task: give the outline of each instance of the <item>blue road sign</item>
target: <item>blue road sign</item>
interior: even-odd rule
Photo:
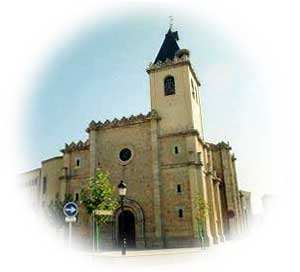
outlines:
[[[76,203],[72,202],[67,202],[69,203],[66,203],[63,209],[63,211],[65,215],[65,216],[70,217],[75,217],[78,213],[78,207]]]

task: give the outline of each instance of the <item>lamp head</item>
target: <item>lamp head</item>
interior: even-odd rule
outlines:
[[[125,196],[126,194],[127,187],[124,181],[120,181],[119,185],[118,186],[118,193],[120,197]]]

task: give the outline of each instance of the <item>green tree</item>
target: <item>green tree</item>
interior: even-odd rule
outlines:
[[[198,196],[197,200],[198,210],[197,219],[202,223],[204,223],[205,222],[207,217],[208,217],[209,211],[209,206],[207,202],[200,196]]]
[[[198,195],[196,203],[197,203],[197,217],[199,229],[199,233],[200,239],[202,242],[203,245],[204,241],[204,236],[205,230],[204,228],[206,220],[209,214],[209,206],[207,202],[207,201],[204,200],[202,196]]]
[[[90,215],[96,210],[100,210],[113,211],[118,205],[115,193],[114,187],[110,183],[110,177],[109,173],[98,168],[96,171],[95,177],[89,177],[88,184],[87,188],[83,188],[81,191],[80,203],[84,205],[86,209],[88,214]],[[95,217],[98,223],[105,223],[110,220],[110,216],[102,216],[96,215]]]
[[[47,217],[50,223],[56,227],[59,228],[63,227],[65,223],[65,216],[63,212],[63,208],[66,203],[72,201],[74,201],[73,196],[70,194],[65,194],[64,199],[63,201],[59,199],[59,195],[57,194],[55,198],[55,200],[51,200],[51,201],[47,207],[46,212]]]
[[[95,177],[90,177],[88,181],[88,186],[82,189],[81,192],[80,202],[84,205],[89,215],[93,215],[95,219],[96,223],[96,237],[97,247],[98,249],[99,237],[99,225],[104,224],[111,221],[111,216],[103,215],[95,215],[94,212],[98,210],[112,211],[116,209],[118,205],[114,188],[110,183],[110,177],[109,173],[98,168],[96,171]]]

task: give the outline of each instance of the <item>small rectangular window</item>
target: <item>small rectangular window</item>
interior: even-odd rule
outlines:
[[[75,160],[75,167],[77,168],[81,167],[81,158],[80,157],[76,157]]]
[[[182,191],[181,185],[179,183],[177,186],[177,193],[181,193]]]
[[[178,212],[178,216],[179,218],[183,218],[183,209],[179,209]]]
[[[79,199],[79,193],[76,193],[75,196],[75,201],[78,201]]]

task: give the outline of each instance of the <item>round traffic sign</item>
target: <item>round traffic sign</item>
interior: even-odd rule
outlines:
[[[75,217],[78,213],[78,207],[76,203],[74,202],[70,202],[66,203],[63,209],[63,213],[64,211],[65,216],[70,217]]]

